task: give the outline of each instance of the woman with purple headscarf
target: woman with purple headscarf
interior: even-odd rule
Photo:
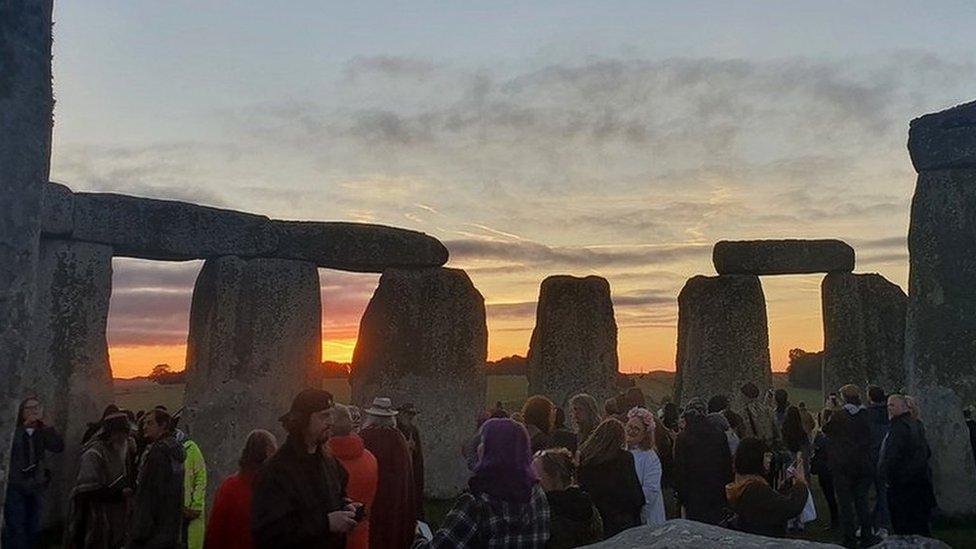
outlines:
[[[532,469],[529,438],[524,426],[510,419],[489,419],[481,427],[481,442],[478,448],[479,460],[469,481],[469,490],[460,496],[457,502],[431,540],[419,538],[414,542],[413,548],[448,548],[479,547],[517,549],[543,549],[549,537],[550,511],[546,497]]]

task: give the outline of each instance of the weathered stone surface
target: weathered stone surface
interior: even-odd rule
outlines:
[[[976,168],[976,100],[936,113],[928,114],[911,121],[909,134],[908,147],[913,164],[917,172],[954,168]]]
[[[871,547],[871,549],[952,549],[951,546],[939,540],[918,535],[904,536],[890,535],[879,543]]]
[[[941,386],[953,389],[965,405],[976,402],[976,319],[976,194],[976,169],[926,172],[919,175],[912,205],[909,244],[910,259],[909,300],[906,330],[906,363],[912,386]]]
[[[76,240],[108,244],[113,246],[117,255],[162,260],[179,260],[209,258],[226,255],[249,256],[270,256],[277,246],[277,240],[267,217],[175,201],[151,199],[117,194],[76,193],[74,203],[74,223],[72,238]]]
[[[821,286],[824,334],[823,389],[825,393],[836,391],[843,385],[851,383],[864,387],[871,384],[879,385],[890,392],[900,390],[906,383],[904,360],[904,339],[907,297],[901,288],[877,274],[830,273],[823,280]]]
[[[42,239],[41,243],[32,318],[31,347],[25,377],[26,390],[37,395],[44,404],[47,417],[63,436],[66,444],[65,452],[51,459],[53,477],[47,502],[51,504],[47,514],[51,520],[57,520],[65,511],[64,504],[76,474],[80,443],[88,422],[98,420],[105,406],[112,401],[112,378],[106,338],[106,330],[112,281],[112,250],[108,246],[59,240]]]
[[[408,268],[439,267],[448,261],[448,252],[444,245],[436,239],[421,232],[379,225],[339,222],[272,221],[279,243],[274,256],[309,261],[322,267],[361,272],[380,272],[392,268]]]
[[[721,274],[767,275],[800,274],[836,272],[850,272],[854,269],[855,255],[853,248],[840,240],[758,240],[754,241],[720,241],[713,247],[713,261],[716,271]]]
[[[454,497],[465,487],[468,472],[459,452],[462,442],[472,435],[475,417],[484,409],[486,396],[485,365],[487,353],[487,330],[483,298],[463,270],[438,268],[418,270],[389,270],[382,275],[377,289],[367,307],[361,322],[351,370],[352,400],[359,405],[368,405],[375,396],[388,396],[397,404],[413,402],[421,412],[415,421],[421,432],[425,459],[425,492],[429,497],[444,498]]]
[[[223,257],[206,261],[196,281],[191,305],[187,355],[186,416],[191,437],[200,445],[208,465],[208,497],[212,498],[219,483],[236,469],[236,463],[247,435],[254,428],[268,429],[280,437],[285,436],[277,418],[286,412],[294,395],[307,386],[312,370],[321,367],[321,302],[317,269],[310,263],[288,260]]]
[[[27,366],[35,270],[38,256],[42,186],[49,178],[53,100],[51,82],[52,0],[30,0],[0,3],[0,34],[3,38],[0,57],[0,381],[0,494],[6,494],[7,471],[17,406],[23,395],[21,376]],[[4,504],[0,497],[0,513]]]
[[[921,419],[925,426],[927,439],[932,453],[930,464],[933,475],[933,483],[939,508],[948,515],[968,515],[976,512],[976,500],[972,497],[976,492],[976,468],[969,439],[969,433],[962,414],[962,404],[957,395],[947,388],[935,386],[912,387],[912,393],[916,394],[921,412]]]
[[[537,394],[546,395],[558,405],[564,406],[573,395],[586,392],[597,398],[598,402],[615,395],[618,371],[617,332],[609,282],[604,278],[593,276],[582,278],[560,275],[547,277],[541,284],[537,307],[536,324],[532,334],[527,359],[528,391],[530,395]]]
[[[659,526],[642,526],[629,529],[605,541],[583,547],[590,549],[678,549],[682,548],[695,549],[731,548],[740,549],[777,549],[782,548],[815,549],[839,548],[841,546],[808,541],[765,537],[727,529],[712,525],[684,519],[672,519]]]
[[[722,275],[717,277],[695,276],[687,282],[678,297],[678,335],[675,382],[675,400],[681,404],[694,397],[707,399],[716,394],[727,394],[734,407],[742,406],[740,386],[749,380],[763,391],[772,384],[765,299],[758,276]]]
[[[55,236],[70,235],[73,229],[73,203],[74,197],[72,192],[68,187],[52,182],[48,182],[43,186],[41,218],[41,231],[46,236]]]

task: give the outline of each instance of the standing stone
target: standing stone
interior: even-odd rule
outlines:
[[[0,1],[0,381],[0,514],[5,498],[9,459],[18,403],[23,396],[21,375],[27,366],[35,270],[38,256],[42,185],[48,181],[50,165],[53,102],[51,81],[52,23],[52,0],[22,0],[18,1]]]
[[[547,396],[560,406],[565,406],[571,397],[580,393],[592,394],[599,402],[616,394],[616,381],[618,374],[617,331],[609,284],[606,279],[594,275],[583,278],[562,275],[548,277],[542,282],[537,307],[536,324],[531,339],[527,359],[527,369],[530,395],[539,394]]]
[[[906,382],[904,363],[904,338],[907,297],[901,288],[877,274],[829,273],[821,284],[824,337],[823,390],[826,394],[850,383],[863,387],[873,384],[881,386],[889,392],[901,390]]]
[[[976,395],[976,252],[976,101],[939,113],[927,115],[911,122],[908,151],[919,174],[912,204],[909,234],[910,267],[905,359],[911,391],[918,395],[933,454],[932,461],[936,496],[941,508],[949,514],[968,514],[976,512],[976,472],[972,469],[973,458],[961,412],[961,407],[974,403]]]
[[[918,400],[922,421],[925,427],[927,440],[932,453],[929,463],[931,467],[938,506],[947,515],[970,515],[976,511],[976,502],[973,497],[976,492],[976,464],[973,459],[969,432],[962,414],[962,404],[958,396],[949,388],[934,386],[916,388],[913,392]]]
[[[196,281],[192,298],[187,353],[186,417],[190,435],[200,446],[208,467],[208,498],[212,499],[216,488],[223,479],[237,471],[237,461],[248,433],[254,429],[266,429],[275,433],[283,444],[285,434],[277,419],[288,410],[292,398],[307,386],[312,370],[321,367],[321,302],[317,270],[313,264],[290,260],[246,259],[230,256],[206,261]]]
[[[687,281],[678,298],[678,336],[675,383],[675,400],[682,404],[694,397],[707,399],[717,394],[727,394],[734,407],[743,405],[740,387],[751,380],[762,392],[772,386],[766,309],[763,291],[758,276],[722,275],[716,277],[696,276]]]
[[[51,459],[53,478],[46,500],[49,505],[46,515],[54,522],[64,515],[67,497],[76,475],[81,440],[88,423],[99,419],[105,406],[113,401],[111,368],[109,362],[106,334],[112,279],[112,249],[106,246],[68,241],[45,239],[41,241],[32,318],[31,345],[25,383],[27,391],[36,394],[44,405],[47,418],[65,439],[65,451]]]
[[[389,396],[397,405],[410,401],[422,412],[415,421],[421,431],[425,464],[425,493],[438,499],[455,497],[466,485],[468,471],[459,451],[462,443],[472,435],[476,417],[484,410],[486,395],[485,365],[487,353],[487,331],[484,300],[465,272],[457,269],[436,268],[419,270],[388,270],[381,276],[378,287],[365,310],[352,360],[351,381],[353,403],[367,407],[375,396]]]

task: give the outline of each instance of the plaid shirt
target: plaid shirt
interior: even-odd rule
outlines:
[[[470,493],[462,494],[445,519],[442,528],[434,533],[432,541],[416,540],[412,549],[448,549],[471,548],[506,549],[543,549],[549,537],[550,511],[546,495],[538,484],[534,487],[529,504],[520,504],[503,501],[484,494],[475,495]]]

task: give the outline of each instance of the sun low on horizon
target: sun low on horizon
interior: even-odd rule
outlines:
[[[276,219],[375,223],[423,231],[439,239],[451,251],[448,266],[465,270],[486,301],[489,360],[528,353],[541,281],[554,274],[598,275],[610,281],[618,334],[619,368],[626,373],[675,369],[678,295],[689,277],[715,274],[710,252],[718,240],[837,238],[856,249],[856,273],[877,272],[907,290],[907,229],[915,174],[905,147],[909,120],[968,100],[976,86],[976,57],[971,48],[971,22],[950,7],[905,4],[895,11],[878,2],[846,3],[829,10],[801,10],[781,4],[536,2],[520,7],[517,17],[475,5],[413,6],[383,1],[370,6],[303,2],[298,10],[247,0],[228,8],[207,1],[189,11],[168,3],[114,2],[57,3],[54,78],[57,92],[51,178],[75,191],[113,192],[258,213]],[[146,376],[156,364],[184,367],[192,289],[202,261],[160,262],[115,257],[108,338],[115,377]],[[763,277],[773,370],[785,371],[790,349],[821,350],[823,343],[819,275]],[[321,269],[323,360],[350,361],[362,315],[380,277]]]

